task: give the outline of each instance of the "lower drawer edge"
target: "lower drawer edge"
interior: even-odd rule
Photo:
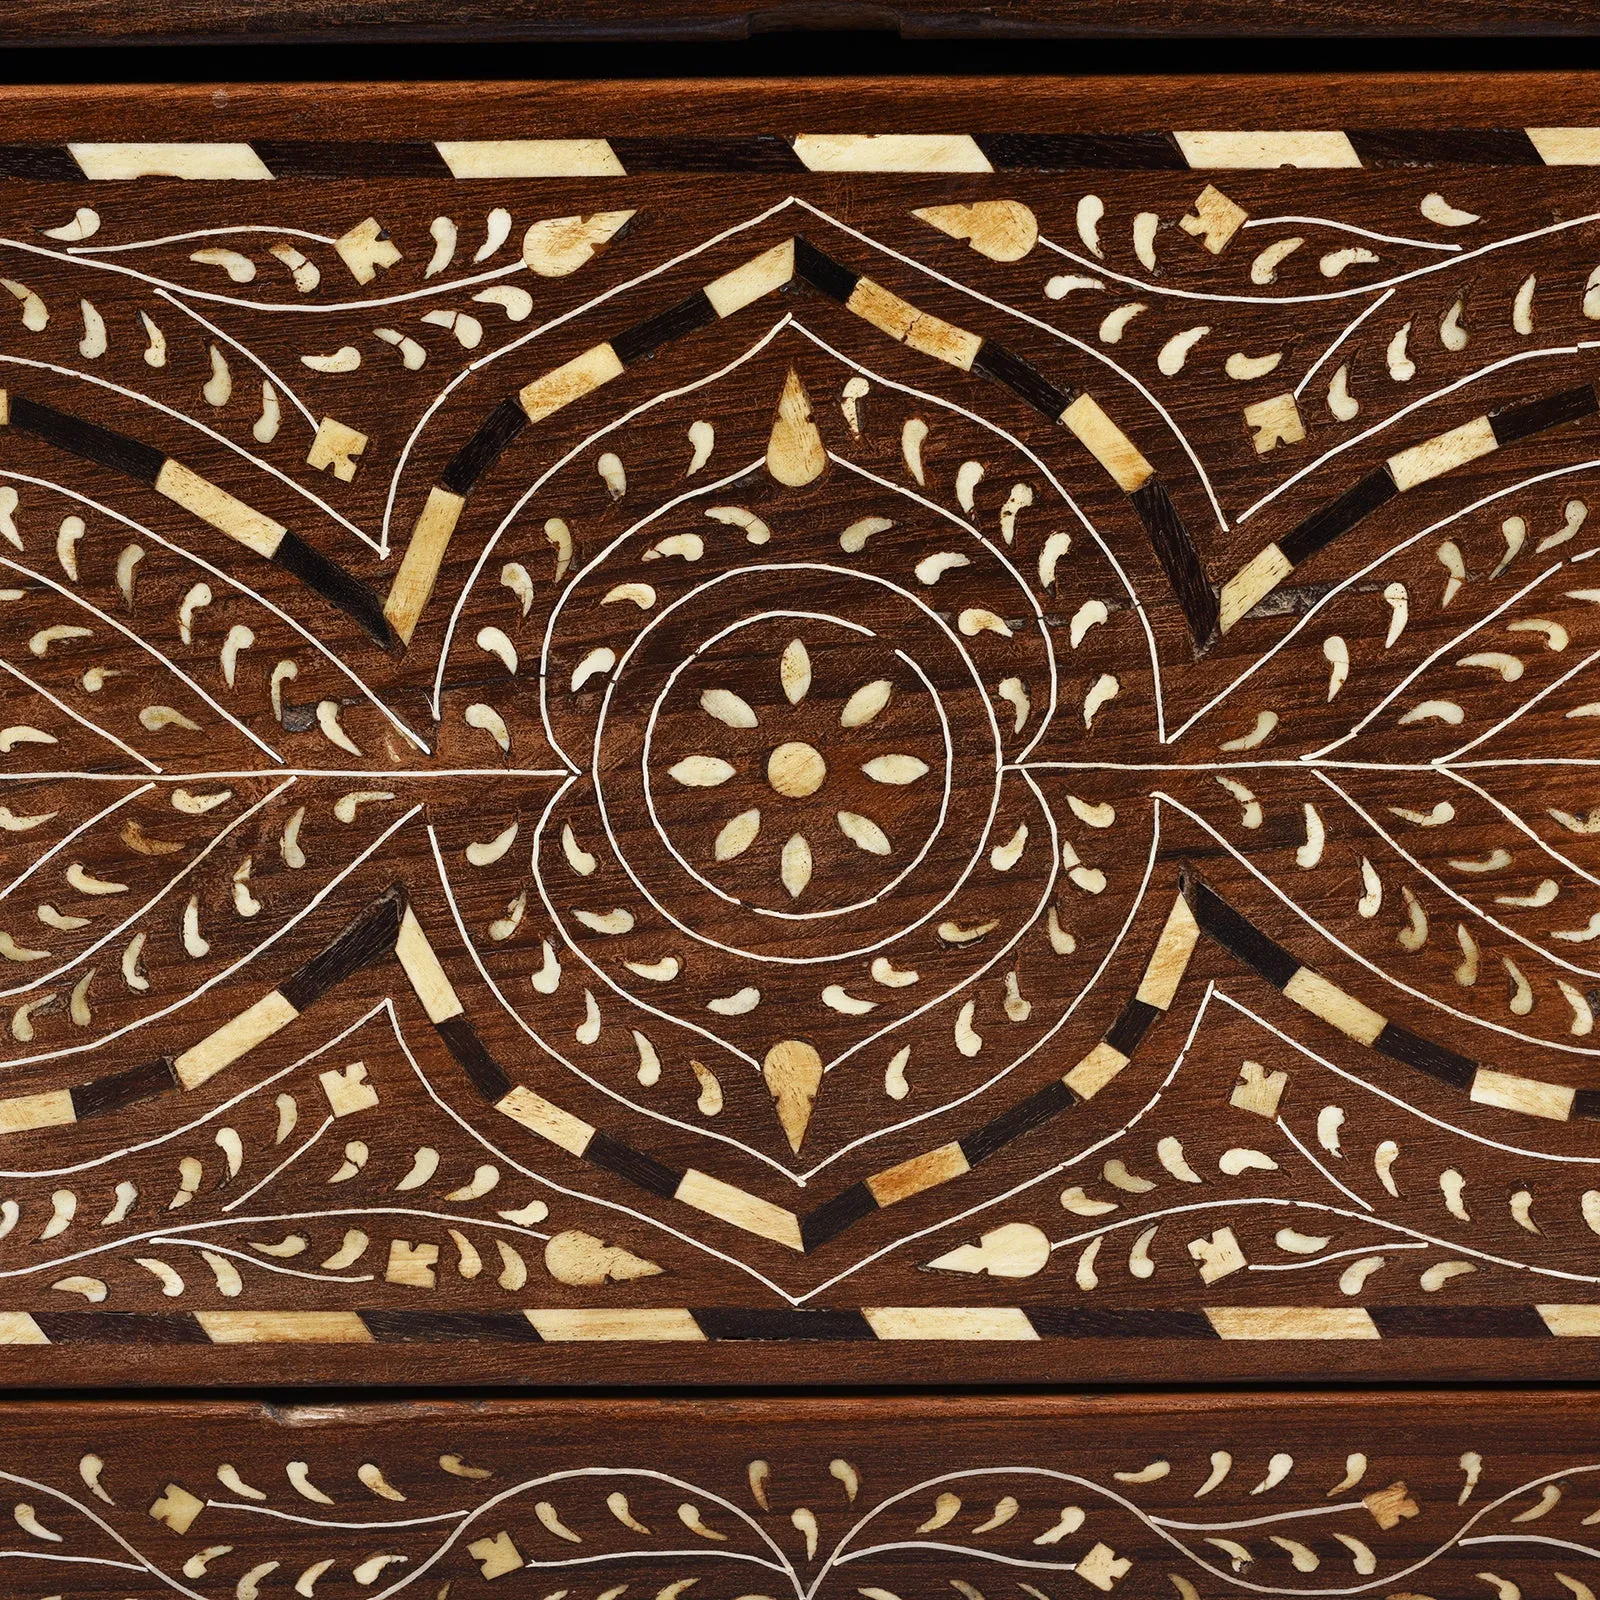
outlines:
[[[280,1405],[232,1402],[13,1402],[0,1406],[0,1479],[14,1500],[11,1531],[0,1539],[0,1592],[21,1600],[374,1597],[604,1600],[695,1593],[695,1600],[826,1600],[830,1597],[1069,1600],[1075,1595],[1233,1600],[1242,1595],[1370,1595],[1440,1599],[1592,1596],[1600,1567],[1600,1397],[1582,1392],[1458,1392],[712,1399],[577,1398]]]

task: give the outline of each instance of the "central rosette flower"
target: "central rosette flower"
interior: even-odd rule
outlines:
[[[673,718],[665,776],[681,795],[668,831],[689,830],[685,853],[693,870],[709,872],[726,891],[737,888],[741,899],[762,898],[759,885],[779,884],[788,901],[803,909],[882,891],[881,880],[902,870],[919,851],[933,823],[947,755],[928,696],[906,663],[833,623],[836,636],[817,646],[817,663],[802,637],[754,657],[741,641],[736,657],[708,660],[688,688],[698,715]],[[832,895],[819,893],[830,876]]]

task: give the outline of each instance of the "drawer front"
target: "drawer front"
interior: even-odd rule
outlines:
[[[1241,1594],[1591,1594],[1594,1579],[1593,1514],[1600,1450],[1593,1406],[1580,1395],[1508,1393],[1474,1400],[1448,1395],[1267,1398],[696,1402],[502,1402],[429,1406],[64,1405],[46,1422],[24,1406],[2,1414],[17,1529],[6,1541],[8,1594],[40,1597],[70,1583],[73,1596],[422,1596],[662,1593],[815,1597],[1007,1592],[1221,1597]]]
[[[6,146],[0,497],[5,1032],[1,1324],[13,1384],[327,1382],[394,1381],[639,1383],[1537,1377],[1586,1374],[1600,1327],[1600,1075],[1595,1068],[1597,513],[1600,108],[1579,84],[1376,89],[1360,110],[1307,82],[1256,89],[1249,119],[1136,87],[886,88],[511,91],[512,114],[471,90],[17,97]]]

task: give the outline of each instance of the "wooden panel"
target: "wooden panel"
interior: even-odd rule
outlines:
[[[830,105],[847,107],[849,117],[832,125],[926,132],[985,127],[1010,132],[1116,131],[1257,127],[1514,128],[1525,123],[1594,125],[1600,106],[1592,74],[1580,71],[1263,74],[1246,79],[1222,74],[1031,76],[667,79],[647,81],[496,81],[492,95],[452,82],[141,84],[5,85],[6,104],[26,119],[27,141],[128,139],[134,130],[160,140],[250,139],[357,140],[609,136],[624,126],[631,134],[671,134],[692,127],[729,134],[793,134],[818,126],[816,115]]]
[[[89,1597],[398,1595],[435,1597],[684,1593],[917,1600],[946,1593],[1216,1597],[1368,1594],[1426,1596],[1593,1594],[1600,1427],[1586,1395],[1510,1393],[1472,1398],[1446,1394],[1158,1399],[516,1403],[271,1408],[233,1404],[10,1406],[0,1412],[15,1527],[3,1541],[8,1595]]]
[[[513,139],[492,113],[345,91],[338,116],[248,95],[239,113],[20,98],[7,145],[0,482],[6,1094],[0,1098],[0,1304],[13,1382],[213,1382],[370,1376],[377,1341],[397,1379],[822,1380],[890,1378],[1553,1375],[1587,1372],[1600,1328],[1600,1075],[1596,1069],[1595,541],[1598,108],[1555,80],[1522,88],[1521,115],[1441,126],[1437,84],[1408,123],[1290,85],[1295,121],[1086,122],[1075,88],[1028,91],[1025,132],[975,87],[897,120],[880,90],[816,92],[802,114],[723,87],[624,117],[615,90],[518,93],[544,110]]]
[[[1392,0],[1277,0],[1267,9],[1244,0],[954,0],[675,0],[675,4],[640,7],[599,0],[479,0],[444,13],[417,0],[353,0],[271,0],[271,4],[246,4],[244,0],[178,0],[131,9],[99,0],[65,0],[49,8],[19,7],[0,24],[0,42],[36,45],[368,41],[606,41],[673,40],[698,43],[741,39],[776,31],[871,30],[913,39],[978,38],[988,40],[1073,37],[1366,36],[1591,35],[1593,12],[1582,0],[1505,0],[1490,13],[1470,0],[1436,0],[1421,14]]]

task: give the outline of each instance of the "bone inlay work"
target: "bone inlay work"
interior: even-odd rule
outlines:
[[[774,1347],[810,1382],[848,1341],[868,1382],[1122,1383],[1160,1366],[1172,1381],[1467,1378],[1490,1359],[1528,1381],[1582,1373],[1600,1326],[1600,768],[1600,579],[1593,576],[1600,409],[1593,367],[1592,128],[1554,103],[1540,128],[1308,124],[1011,132],[986,111],[947,128],[777,132],[453,127],[463,138],[33,139],[7,134],[0,346],[0,1334],[28,1382],[67,1344],[98,1384],[132,1342],[151,1371],[265,1382],[268,1344],[298,1374],[355,1382],[378,1342],[435,1381],[568,1382],[603,1353],[618,1382],[778,1381]],[[916,1536],[929,1547],[1032,1520],[1021,1562],[1070,1551],[1074,1582],[1132,1593],[1152,1562],[1063,1484],[1048,1509],[998,1483]],[[1299,1523],[1217,1532],[1193,1596],[1369,1558]],[[400,1580],[427,1552],[377,1536],[360,1554],[207,1558],[231,1591]],[[552,1485],[534,1522],[473,1527],[462,1582],[600,1542],[573,1499]],[[716,1546],[737,1520],[723,1503],[626,1489],[603,1526]],[[826,1562],[843,1476],[793,1498],[773,1447],[762,1479],[787,1543]],[[1118,1460],[1113,1481],[1134,1498],[1187,1471],[1185,1501],[1219,1469],[1203,1454]],[[1207,1502],[1268,1480],[1292,1444],[1232,1437]],[[1376,1470],[1348,1491],[1372,1535],[1394,1510]],[[303,1482],[339,1505],[348,1485],[306,1447]],[[1382,1565],[1356,1574],[1388,1594],[1446,1591]],[[196,1478],[157,1520],[212,1518]],[[852,1589],[911,1599],[862,1565]]]

